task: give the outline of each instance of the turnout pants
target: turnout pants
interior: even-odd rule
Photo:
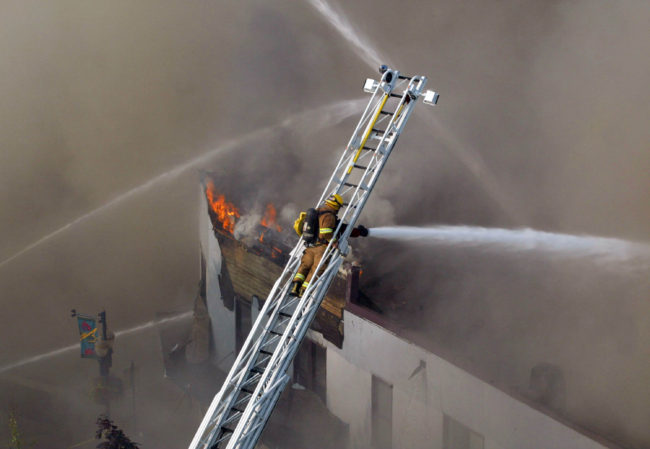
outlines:
[[[298,271],[293,281],[303,281],[303,287],[306,288],[314,275],[316,269],[322,258],[327,247],[327,244],[320,244],[320,245],[309,247],[305,249]],[[326,267],[325,264],[321,269],[319,274],[323,274],[322,273]]]

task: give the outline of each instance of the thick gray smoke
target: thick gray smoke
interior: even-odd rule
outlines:
[[[276,2],[142,2],[0,2],[0,136],[0,261],[8,259],[34,242],[151,179],[235,139],[325,105],[360,98],[363,79],[374,76],[367,63],[385,57],[405,72],[429,75],[429,87],[442,93],[440,104],[432,112],[418,106],[361,219],[368,226],[441,223],[504,227],[525,226],[548,231],[650,241],[648,126],[650,62],[647,57],[648,2],[559,1],[449,2]],[[634,420],[648,413],[639,378],[649,375],[641,342],[648,339],[645,280],[600,275],[589,265],[557,264],[543,257],[495,259],[467,251],[425,249],[367,242],[354,253],[365,255],[367,290],[379,299],[394,289],[409,306],[392,312],[406,318],[420,307],[411,298],[422,298],[432,323],[441,330],[435,340],[471,359],[499,346],[509,348],[487,364],[507,382],[519,382],[540,359],[569,364],[582,390],[568,389],[577,402],[590,390],[612,399],[609,412],[590,420],[600,423],[627,410],[632,417],[611,425],[616,434],[648,446],[645,424]],[[148,321],[160,310],[185,310],[195,295],[199,269],[197,227],[198,175],[191,169],[170,182],[157,184],[133,199],[96,214],[4,266],[0,272],[0,366],[71,344],[77,337],[67,309],[96,313],[105,307],[115,330]],[[216,173],[223,191],[243,209],[273,201],[286,228],[295,212],[313,204],[353,126],[350,120],[307,114],[298,121],[233,150],[202,169]],[[77,378],[62,361],[28,373],[35,383],[55,384],[58,379],[75,379],[74,397],[86,397],[82,387],[97,369],[79,361]],[[150,430],[172,420],[177,398],[164,402],[143,376],[140,403],[148,404]],[[322,16],[329,4],[376,52],[364,57]],[[116,373],[128,366],[127,353],[157,367],[156,339],[136,342],[115,357]],[[66,424],[75,429],[91,424],[85,398],[71,408],[81,412]],[[609,380],[620,371],[636,373],[622,394]],[[146,433],[138,441],[150,446],[173,436]],[[608,354],[606,367],[596,363],[596,354]],[[86,439],[70,430],[70,444]],[[604,407],[585,402],[580,411]],[[199,412],[186,413],[189,427]],[[24,324],[38,322],[37,333]],[[322,129],[321,121],[338,124]]]
[[[614,5],[606,2],[507,2],[499,5],[455,3],[435,6],[435,14],[419,13],[420,4],[404,5],[400,12],[409,18],[409,30],[428,29],[427,35],[436,43],[428,63],[419,46],[382,38],[382,26],[364,27],[364,23],[387,24],[388,17],[362,3],[345,7],[348,22],[365,37],[354,40],[329,10],[313,0],[315,7],[358,51],[368,41],[371,55],[378,52],[432,76],[431,86],[443,93],[430,132],[413,137],[416,150],[391,163],[398,176],[384,176],[379,194],[395,206],[394,217],[399,224],[447,223],[531,226],[552,231],[620,237],[647,242],[650,207],[645,199],[650,188],[650,155],[644,151],[650,136],[644,117],[648,116],[648,93],[641,80],[650,78],[650,65],[643,55],[647,47],[649,7],[640,1]],[[564,370],[568,386],[565,413],[570,419],[622,443],[645,448],[650,441],[645,424],[648,409],[645,378],[650,374],[640,343],[648,339],[644,300],[650,292],[646,259],[624,258],[617,267],[614,260],[619,251],[601,253],[603,240],[582,248],[583,240],[563,240],[566,252],[573,245],[578,254],[593,253],[581,261],[551,257],[544,247],[528,252],[512,251],[512,237],[503,254],[486,253],[475,245],[431,247],[423,238],[404,244],[364,244],[368,277],[363,281],[371,297],[383,299],[384,313],[430,337],[441,353],[501,384],[526,395],[531,368],[541,363],[552,363]],[[461,241],[464,233],[456,231],[450,238]],[[419,33],[405,33],[405,37],[417,40]],[[531,234],[529,244],[534,245],[537,239]]]

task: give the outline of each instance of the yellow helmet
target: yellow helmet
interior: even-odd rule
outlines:
[[[337,211],[343,204],[343,198],[338,194],[334,193],[329,196],[325,201],[326,204],[336,209]]]

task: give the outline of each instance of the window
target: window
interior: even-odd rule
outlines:
[[[294,361],[294,382],[298,383],[317,394],[322,401],[326,404],[326,348],[312,342],[311,340],[305,339],[299,349]]]
[[[251,303],[238,297],[235,303],[235,341],[237,354],[240,351],[252,327],[252,322]]]
[[[385,382],[381,379],[373,375],[372,380],[372,443],[375,448],[380,449],[388,449],[392,448],[392,417],[393,395],[393,386]]]
[[[200,284],[199,282],[200,288],[200,295],[202,298],[206,299],[206,261],[203,253],[201,250],[200,271]]]
[[[443,449],[484,449],[484,440],[483,436],[473,431],[463,424],[447,415],[444,415],[443,430]]]

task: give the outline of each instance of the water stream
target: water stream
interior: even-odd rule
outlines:
[[[502,187],[501,183],[484,162],[479,153],[462,143],[454,133],[440,121],[433,108],[426,107],[426,117],[420,113],[415,114],[427,123],[435,138],[443,142],[472,174],[476,177],[488,194],[500,209],[515,223],[522,223],[526,221],[519,202],[515,200],[512,192],[508,192]],[[336,10],[325,0],[309,0],[310,4],[328,21],[351,46],[352,51],[374,70],[382,64],[396,63],[380,52],[370,43],[368,39],[357,31],[358,27],[353,26],[342,12]],[[427,86],[435,90],[436,86]]]
[[[344,15],[334,10],[331,5],[324,0],[308,0],[311,4],[346,40],[353,45],[352,50],[367,64],[374,69],[377,69],[380,65],[389,63],[390,62],[373,47],[366,38],[359,33],[350,23]]]
[[[528,228],[516,229],[489,228],[466,226],[442,226],[416,227],[399,226],[395,227],[382,227],[370,229],[369,237],[422,244],[464,248],[489,249],[511,252],[538,252],[571,258],[591,259],[600,263],[612,264],[634,262],[640,262],[639,268],[647,268],[650,264],[650,246],[644,243],[635,242],[614,238],[610,238],[587,235],[574,235],[541,231]]]
[[[14,362],[1,366],[0,367],[0,375],[11,370],[30,364],[35,363],[55,357],[65,353],[80,350],[80,345],[77,341],[77,343],[57,349],[33,356]],[[116,337],[126,336],[146,330],[162,324],[173,322],[189,317],[193,314],[193,311],[189,311],[166,318],[158,320],[154,320],[126,329],[115,332]]]
[[[0,262],[0,268],[46,242],[94,216],[142,193],[163,182],[170,181],[187,171],[205,164],[218,155],[238,147],[245,143],[261,139],[270,135],[280,129],[307,126],[311,132],[333,126],[362,110],[366,104],[366,98],[340,101],[287,117],[281,123],[267,127],[259,129],[243,136],[229,140],[219,146],[152,178],[144,183],[126,192],[119,195],[100,206],[66,224],[31,243],[16,253]]]

